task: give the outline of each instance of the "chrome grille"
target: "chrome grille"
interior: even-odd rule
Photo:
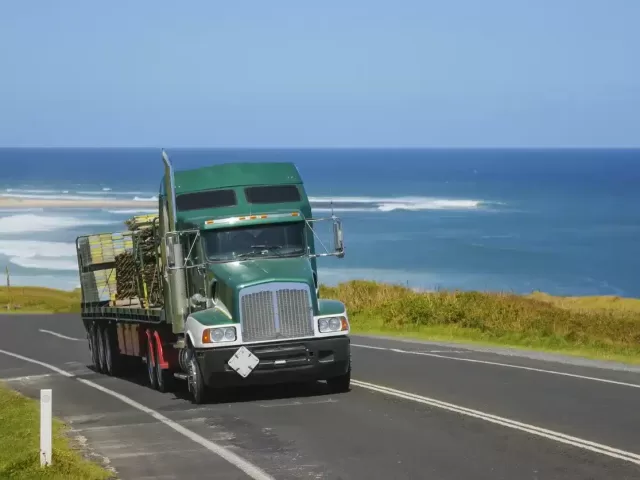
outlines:
[[[240,296],[242,337],[244,341],[258,341],[307,337],[314,335],[312,310],[308,286],[301,284],[288,284],[279,283],[250,287],[241,292]]]
[[[280,337],[291,338],[313,336],[314,332],[313,327],[313,319],[309,297],[308,290],[296,289],[281,289],[276,292],[280,332]]]
[[[242,331],[243,339],[250,341],[268,340],[276,337],[275,311],[273,303],[273,293],[269,291],[262,291],[244,296],[242,300]]]

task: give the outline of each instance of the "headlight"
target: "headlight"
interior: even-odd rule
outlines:
[[[325,318],[322,318],[318,321],[319,331],[324,333],[325,332],[329,331],[329,319]]]
[[[338,332],[344,330],[348,329],[347,323],[345,318],[339,317],[330,317],[328,318],[322,318],[318,320],[318,329],[320,333]]]
[[[231,342],[236,340],[236,331],[235,327],[213,327],[215,328],[204,329],[202,336],[202,343],[210,343]]]
[[[329,322],[329,329],[332,331],[338,331],[340,330],[342,325],[340,319],[336,318],[331,318]]]
[[[223,340],[225,335],[225,329],[212,329],[211,336],[213,342],[219,342]]]

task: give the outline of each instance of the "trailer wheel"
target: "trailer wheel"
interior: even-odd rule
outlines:
[[[91,355],[91,359],[95,370],[98,372],[100,371],[99,358],[98,345],[97,347],[96,337],[95,324],[91,323],[87,330],[87,337],[89,345]]]
[[[188,364],[187,362],[188,370],[188,388],[192,396],[192,400],[194,404],[203,404],[206,400],[207,390],[203,380],[202,373],[196,358],[195,352],[190,349],[188,356]]]
[[[147,349],[146,358],[148,378],[150,385],[153,389],[158,389],[158,382],[154,366],[154,349],[151,341],[147,341]]]
[[[112,376],[116,376],[119,372],[120,358],[118,347],[114,341],[115,339],[113,335],[112,330],[108,324],[103,330],[103,347],[105,358],[105,372]]]
[[[99,373],[106,373],[106,364],[104,346],[103,334],[103,330],[100,325],[96,324],[95,329],[95,340],[97,355],[98,357],[96,366]]]

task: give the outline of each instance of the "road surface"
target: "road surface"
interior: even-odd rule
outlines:
[[[14,388],[36,399],[41,388],[53,388],[54,413],[70,423],[74,437],[86,445],[93,456],[111,467],[121,479],[268,479],[508,479],[640,479],[640,369],[623,370],[553,362],[447,346],[353,336],[353,384],[350,393],[330,396],[322,383],[307,389],[282,387],[234,391],[219,404],[194,406],[184,390],[163,394],[146,387],[144,377],[123,379],[97,374],[90,369],[90,358],[80,318],[75,315],[1,315],[0,320],[0,377]]]

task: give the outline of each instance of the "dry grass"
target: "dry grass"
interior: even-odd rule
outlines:
[[[65,291],[41,287],[28,287],[12,286],[10,292],[7,287],[0,287],[0,312],[5,313],[54,313],[79,312],[80,306],[80,290],[69,291]],[[11,306],[10,310],[7,309],[7,305]]]
[[[352,281],[333,287],[321,287],[321,296],[327,298],[336,298],[346,303],[354,332],[393,333],[443,340],[467,340],[572,353],[598,358],[614,359],[640,363],[640,299],[615,299],[611,297],[554,297],[538,293],[526,296],[512,294],[448,291],[429,293],[415,292],[403,287],[364,281]]]
[[[528,296],[528,297],[547,302],[559,307],[579,311],[606,311],[635,312],[640,314],[640,299],[615,296],[586,296],[582,297],[578,296],[570,297],[554,296],[541,292],[535,292]]]

